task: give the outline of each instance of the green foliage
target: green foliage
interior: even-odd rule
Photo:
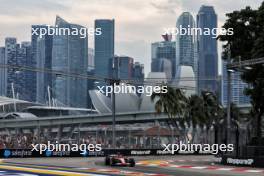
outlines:
[[[233,36],[219,36],[220,41],[224,41],[228,43],[222,47],[224,47],[224,56],[226,56],[228,51],[228,45],[230,44],[231,53],[231,57],[236,61],[239,59],[243,60],[254,59],[264,57],[264,1],[261,6],[256,10],[254,10],[248,7],[239,11],[235,11],[226,15],[228,18],[223,27],[227,29],[228,28],[233,28],[234,34]],[[256,65],[250,70],[244,71],[241,77],[244,81],[250,85],[250,88],[246,89],[245,93],[251,97],[252,111],[257,119],[257,136],[261,137],[261,119],[264,112],[264,65]]]
[[[202,126],[205,125],[209,128],[213,123],[217,123],[222,116],[223,114],[223,110],[217,99],[217,98],[214,94],[210,92],[205,91],[201,93],[201,96],[195,95],[193,95],[188,98],[186,112],[186,120],[193,123],[194,126],[198,125]]]
[[[188,98],[186,98],[182,91],[177,88],[168,87],[168,93],[158,93],[160,94],[154,93],[151,97],[152,101],[156,101],[155,104],[155,109],[157,113],[166,112],[173,125],[177,126],[177,120],[180,124],[184,124],[186,121],[190,127],[191,122],[195,127],[197,125],[210,127],[213,122],[217,122],[220,116],[222,118],[222,110],[220,105],[217,100],[217,97],[213,93],[209,92],[202,92],[201,96],[193,95]]]
[[[168,87],[168,92],[166,93],[153,93],[151,97],[151,100],[154,101],[156,100],[155,105],[155,109],[157,113],[159,113],[164,112],[168,114],[168,116],[175,126],[177,126],[176,122],[176,118],[178,117],[180,118],[183,116],[185,107],[186,105],[186,98],[183,93],[180,89],[175,89],[171,87]]]

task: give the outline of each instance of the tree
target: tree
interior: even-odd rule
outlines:
[[[186,128],[186,122],[188,127],[193,126],[195,129],[197,125],[202,127],[206,125],[206,133],[212,125],[212,124],[216,122],[219,116],[221,116],[221,110],[220,105],[217,100],[217,97],[213,93],[209,92],[202,92],[201,96],[196,95],[192,95],[187,99],[181,89],[176,88],[168,87],[168,93],[153,93],[150,100],[155,101],[155,109],[158,114],[164,112],[168,114],[169,119],[173,125],[179,129],[179,127],[184,128],[184,135],[187,135]]]
[[[236,104],[232,103],[231,104],[231,118],[235,121],[239,121],[240,119],[243,115],[240,110],[237,106]]]
[[[199,135],[198,132],[197,127],[201,127],[203,130],[203,127],[206,121],[205,110],[206,112],[204,105],[204,101],[200,96],[196,95],[191,95],[187,100],[185,112],[185,119],[188,125],[193,127],[192,130],[192,139],[193,140],[194,140],[196,135],[200,136]],[[194,141],[192,141],[191,142],[192,143]]]
[[[168,91],[167,93],[153,93],[151,97],[152,102],[154,102],[156,99],[155,105],[155,109],[158,114],[162,113],[163,112],[167,113],[169,118],[173,125],[177,127],[178,129],[177,120],[178,119],[183,117],[185,106],[186,98],[183,93],[181,89],[176,88],[176,89],[169,86],[167,87]]]
[[[218,37],[221,41],[227,42],[224,46],[224,56],[226,56],[228,51],[228,45],[230,45],[231,53],[231,58],[236,61],[240,59],[243,60],[254,59],[264,57],[264,1],[261,6],[256,10],[254,10],[248,7],[239,11],[235,11],[226,15],[228,18],[223,27],[227,29],[229,28],[233,28],[234,35],[222,35]],[[257,141],[261,142],[261,133],[262,125],[261,127],[262,118],[264,111],[264,65],[256,65],[250,70],[248,70],[242,73],[241,78],[251,86],[245,90],[245,94],[251,97],[252,111],[256,120],[256,126],[257,124],[256,132],[256,136],[260,139]]]
[[[186,119],[188,123],[192,123],[192,124],[195,128],[197,125],[201,126],[205,124],[206,120],[205,109],[204,105],[204,101],[200,96],[196,95],[192,95],[188,98],[186,108]]]

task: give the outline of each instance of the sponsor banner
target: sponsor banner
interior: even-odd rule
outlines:
[[[257,167],[264,167],[264,163],[263,161],[264,157],[258,156],[248,158],[246,157],[237,157],[225,155],[221,156],[216,156],[214,160],[217,164],[218,163],[226,165],[233,165],[240,166]]]
[[[1,149],[0,152],[0,158],[17,158],[44,157],[87,157],[106,156],[111,154],[115,154],[119,153],[127,156],[132,155],[138,156],[151,155],[172,155],[172,153],[163,149],[103,149],[100,151],[89,151],[87,150],[86,152],[80,151],[51,151],[47,150],[41,153],[38,151],[33,151],[30,149]],[[201,152],[197,151],[181,152],[178,151],[173,154],[175,155],[180,154],[185,155],[190,154],[201,155],[208,154]]]

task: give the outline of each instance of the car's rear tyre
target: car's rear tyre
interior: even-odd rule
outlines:
[[[132,158],[129,159],[129,163],[130,165],[128,166],[132,167],[135,167],[135,160]]]
[[[105,161],[105,165],[108,165],[106,166],[110,165],[110,158],[108,157],[106,157]]]
[[[115,166],[115,162],[113,158],[110,159],[110,164],[108,165],[112,166]]]

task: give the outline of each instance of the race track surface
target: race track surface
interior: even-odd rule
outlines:
[[[91,176],[117,175],[146,176],[150,175],[153,176],[264,176],[264,169],[258,168],[227,166],[219,165],[215,164],[213,156],[194,156],[178,155],[176,156],[154,156],[134,157],[137,163],[136,167],[116,167],[104,166],[104,158],[100,157],[76,158],[31,158],[9,159],[1,160],[0,167],[0,175],[18,176],[59,175],[80,176],[84,175]]]

